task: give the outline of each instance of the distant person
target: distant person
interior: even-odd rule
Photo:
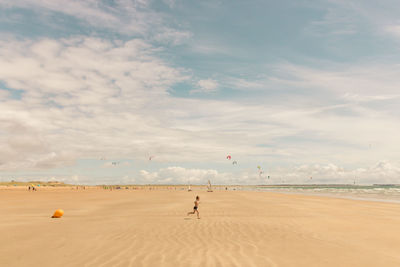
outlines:
[[[194,202],[193,212],[188,212],[187,215],[194,214],[196,213],[197,214],[197,218],[200,219],[199,214],[199,213],[198,209],[200,200],[199,196],[196,196],[196,200]]]
[[[30,185],[28,188],[29,192],[31,189]]]

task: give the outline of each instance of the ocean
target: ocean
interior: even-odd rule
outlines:
[[[311,195],[323,196],[354,199],[370,201],[376,201],[400,203],[400,185],[275,185],[277,186],[271,185],[266,186],[261,185],[257,186],[238,186],[230,188],[230,190],[263,191],[285,193]]]

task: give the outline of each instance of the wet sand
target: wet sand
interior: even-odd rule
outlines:
[[[400,266],[400,204],[384,203],[264,192],[218,191],[208,193],[204,191],[162,190],[106,190],[100,189],[72,190],[68,188],[47,188],[32,192],[22,189],[9,188],[0,192],[0,266],[208,266],[396,266]],[[200,212],[201,220],[185,214],[192,209],[195,195],[201,196]],[[61,207],[66,212],[62,219],[51,219],[52,212]]]

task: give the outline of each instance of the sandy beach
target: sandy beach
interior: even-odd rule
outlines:
[[[400,245],[400,205],[396,204],[263,192],[219,191],[208,193],[204,191],[162,190],[116,190],[112,191],[100,189],[74,190],[67,188],[50,188],[34,192],[18,189],[0,190],[0,258],[1,266],[190,266],[400,266],[400,256],[398,252]],[[201,219],[185,214],[192,209],[196,194],[201,198],[200,211]],[[51,219],[52,212],[61,207],[65,212],[62,219]]]

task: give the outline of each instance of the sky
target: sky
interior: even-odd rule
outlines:
[[[392,0],[310,0],[288,1],[250,0],[246,1],[152,0],[78,0],[0,0],[0,181],[54,180],[80,184],[205,184],[209,179],[215,184],[344,183],[400,183],[400,15],[400,2]]]

